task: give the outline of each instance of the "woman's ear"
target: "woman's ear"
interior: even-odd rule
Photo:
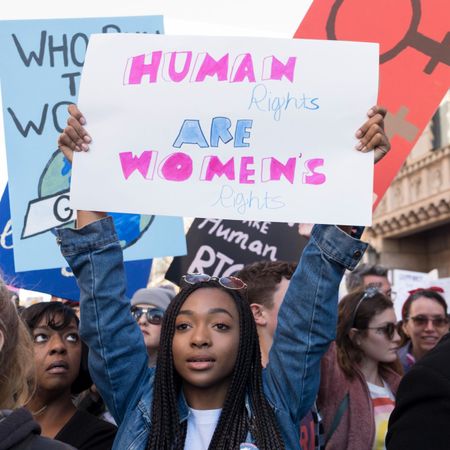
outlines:
[[[359,330],[355,328],[351,328],[348,334],[350,339],[354,344],[359,346],[361,343],[360,339],[359,338]]]
[[[401,326],[404,333],[408,338],[410,338],[409,331],[408,333],[407,325],[406,325],[408,321],[402,321],[402,325]]]

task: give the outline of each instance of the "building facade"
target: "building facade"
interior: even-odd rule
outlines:
[[[428,272],[433,269],[438,269],[440,278],[450,277],[450,97],[448,93],[440,107],[413,149],[374,213],[373,226],[367,230],[365,238],[370,242],[369,260],[391,268]]]

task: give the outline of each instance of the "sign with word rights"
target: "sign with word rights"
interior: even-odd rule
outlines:
[[[80,209],[262,221],[355,224],[371,223],[373,155],[357,153],[355,133],[367,118],[366,113],[376,102],[378,75],[378,45],[365,43],[246,38],[212,38],[124,34],[120,35],[93,35],[90,42],[80,88],[79,106],[87,121],[87,129],[93,140],[89,153],[76,153],[71,189],[72,207]]]

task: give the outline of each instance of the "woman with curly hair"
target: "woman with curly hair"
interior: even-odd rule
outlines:
[[[69,444],[80,450],[111,450],[116,431],[116,427],[86,412],[77,409],[73,401],[73,397],[90,387],[92,383],[87,366],[87,347],[81,340],[79,334],[79,320],[72,308],[58,301],[37,303],[23,310],[21,315],[28,327],[32,338],[34,351],[34,360],[36,371],[36,388],[30,401],[28,407],[33,413],[36,421],[41,425],[43,435]]]
[[[34,364],[32,343],[27,328],[19,317],[8,291],[0,278],[0,450],[12,450],[16,449],[33,450],[75,450],[71,446],[40,436],[41,429],[38,423],[34,421],[30,412],[23,407],[29,402],[34,390]]]

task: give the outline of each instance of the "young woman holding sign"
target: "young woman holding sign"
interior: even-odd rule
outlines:
[[[256,328],[251,311],[245,299],[245,283],[234,277],[213,278],[201,274],[186,275],[180,292],[168,307],[162,324],[160,348],[156,368],[148,368],[146,350],[139,328],[129,313],[129,302],[125,297],[125,280],[121,250],[111,219],[98,212],[78,211],[77,229],[65,229],[58,231],[61,249],[77,278],[81,293],[81,335],[90,348],[90,368],[93,379],[119,426],[114,449],[186,450],[211,449],[299,449],[299,423],[314,401],[318,389],[320,360],[335,335],[338,286],[345,269],[355,267],[367,246],[358,239],[363,230],[349,227],[316,226],[290,284],[278,316],[278,326],[267,367],[262,369]],[[384,110],[375,106],[369,112],[369,118],[357,133],[362,151],[375,150],[375,160],[381,159],[391,147],[383,130]],[[74,151],[87,150],[90,139],[83,127],[85,121],[76,106],[71,106],[68,126],[59,138],[59,147],[70,161]]]

